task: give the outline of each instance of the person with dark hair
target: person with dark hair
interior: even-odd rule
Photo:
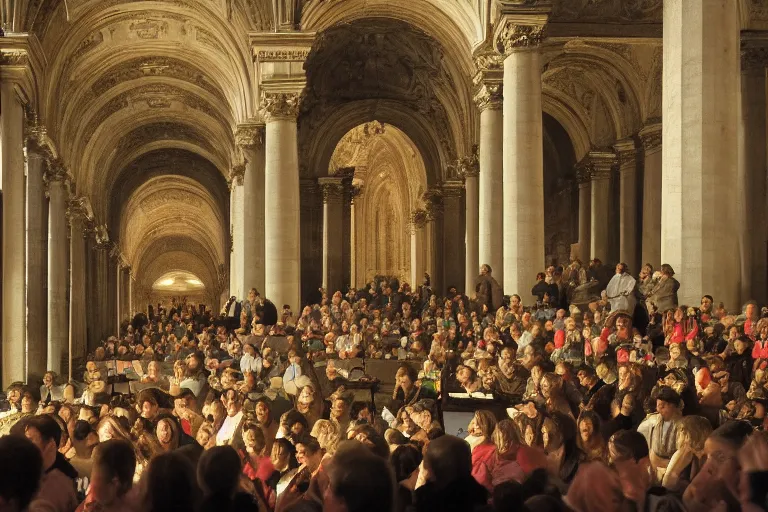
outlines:
[[[43,460],[39,449],[30,441],[21,437],[8,436],[0,438],[0,510],[11,512],[20,512],[25,511],[40,487],[40,476],[43,470]]]
[[[329,467],[329,488],[324,497],[323,510],[327,512],[390,512],[394,509],[395,501],[395,479],[391,468],[387,461],[373,454],[359,443],[353,442],[344,442],[339,447],[334,458]]]
[[[618,473],[624,498],[635,503],[635,510],[653,512],[657,511],[670,512],[684,511],[685,509],[680,499],[662,487],[652,486],[651,465],[648,445],[644,436],[636,431],[622,430],[614,434],[609,440],[608,447],[610,462]]]
[[[25,427],[24,434],[39,450],[42,456],[43,464],[43,476],[38,493],[30,506],[30,511],[41,510],[51,510],[59,512],[70,512],[77,507],[77,500],[75,483],[78,473],[74,468],[58,450],[62,432],[58,423],[50,415],[41,415],[29,418]]]
[[[295,442],[296,450],[296,459],[300,465],[297,472],[288,485],[283,495],[279,497],[277,502],[276,511],[286,511],[293,510],[294,507],[305,501],[312,501],[313,496],[307,494],[312,478],[317,474],[325,451],[320,446],[319,441],[307,434]]]
[[[668,464],[677,448],[677,436],[680,420],[682,416],[682,402],[679,394],[670,387],[665,386],[660,388],[656,398],[656,413],[650,414],[638,427],[638,432],[645,436],[650,452],[650,462],[657,479],[661,480]]]
[[[439,510],[445,512],[466,512],[487,510],[488,491],[472,477],[472,459],[470,447],[466,442],[454,436],[446,435],[433,441],[428,445],[416,486],[415,497],[415,509],[420,512]]]
[[[726,504],[728,512],[741,510],[739,501],[741,469],[738,460],[739,451],[749,437],[754,431],[749,423],[740,421],[730,421],[715,429],[706,440],[704,446],[706,461],[685,491],[683,499],[688,510],[692,512],[714,510],[722,501]]]
[[[102,512],[131,512],[139,510],[138,495],[133,488],[133,480],[136,467],[136,458],[133,446],[128,441],[113,439],[100,444],[93,451],[93,466],[91,474],[90,488],[86,498],[76,512],[84,512],[95,510]]]
[[[419,468],[423,458],[421,451],[415,446],[411,444],[405,444],[397,447],[392,453],[390,457],[390,461],[394,469],[395,479],[398,485],[396,493],[397,499],[396,511],[403,512],[413,504],[414,499],[413,494],[419,473]]]
[[[230,446],[216,446],[204,452],[199,462],[197,470],[197,479],[204,496],[198,512],[258,512],[260,508],[254,497],[249,494],[237,491],[241,474],[241,459],[235,449]]]
[[[202,494],[196,480],[195,468],[187,457],[177,452],[171,452],[157,455],[150,463],[147,469],[142,476],[141,487],[143,489],[142,512],[188,512],[197,510],[201,499]]]

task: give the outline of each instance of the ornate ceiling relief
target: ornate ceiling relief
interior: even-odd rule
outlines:
[[[552,8],[552,20],[562,22],[607,22],[618,23],[637,22],[660,23],[663,17],[663,0],[554,0]]]
[[[442,48],[429,36],[407,24],[390,20],[367,20],[365,24],[351,24],[334,27],[319,34],[306,64],[307,86],[301,108],[300,124],[302,149],[330,112],[349,101],[384,99],[401,103],[403,111],[412,111],[426,119],[434,126],[434,137],[443,154],[451,160],[457,158],[449,112],[446,107],[460,104],[453,79],[447,69]]]

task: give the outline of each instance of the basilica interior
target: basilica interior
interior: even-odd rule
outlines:
[[[345,290],[384,275],[418,286],[428,273],[433,289],[472,293],[480,264],[489,264],[506,294],[519,293],[528,302],[537,271],[575,258],[627,263],[634,274],[644,262],[672,264],[681,280],[681,302],[710,292],[734,310],[746,299],[767,300],[768,226],[766,219],[766,68],[768,57],[768,4],[767,0],[41,0],[2,0],[0,50],[0,167],[2,177],[2,385],[53,370],[61,372],[116,330],[119,322],[150,304],[178,295],[218,310],[231,295],[242,299],[254,287],[276,304],[298,310],[316,289]]]

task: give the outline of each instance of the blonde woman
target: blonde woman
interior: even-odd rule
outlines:
[[[320,419],[314,425],[311,431],[311,436],[316,438],[321,447],[325,452],[323,460],[331,458],[334,454],[340,440],[340,433],[338,425],[330,420]]]

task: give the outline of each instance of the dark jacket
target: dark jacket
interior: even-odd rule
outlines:
[[[451,483],[440,490],[434,482],[429,482],[417,489],[414,494],[415,498],[415,510],[419,512],[488,512],[492,510],[488,505],[488,491],[471,476]]]

